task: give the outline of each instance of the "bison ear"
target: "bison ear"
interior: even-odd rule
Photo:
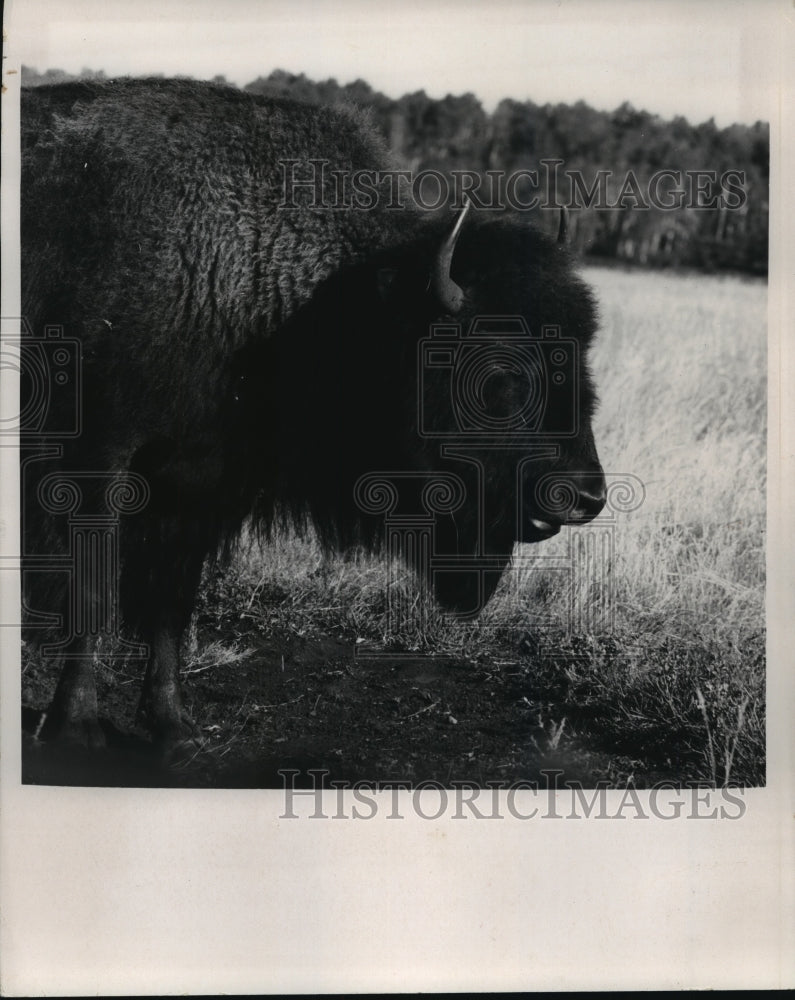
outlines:
[[[376,277],[376,283],[379,297],[385,302],[391,298],[399,272],[397,268],[391,267],[383,267],[378,269]]]

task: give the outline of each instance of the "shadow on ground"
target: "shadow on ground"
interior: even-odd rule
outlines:
[[[30,784],[153,787],[283,788],[287,779],[296,787],[314,787],[315,771],[325,771],[324,781],[373,784],[437,782],[446,787],[461,781],[480,787],[531,780],[547,788],[548,772],[559,771],[558,783],[643,787],[664,779],[682,782],[687,776],[664,769],[652,769],[630,754],[618,754],[580,724],[575,706],[539,701],[534,687],[532,658],[525,655],[480,661],[379,653],[376,657],[347,640],[326,636],[246,637],[253,645],[249,656],[231,665],[198,668],[184,677],[185,702],[198,724],[199,740],[176,761],[165,763],[145,734],[134,726],[138,678],[100,670],[99,693],[106,749],[96,750],[43,743],[34,736],[56,680],[55,667],[42,661],[26,666],[24,686],[22,780]],[[299,772],[285,779],[280,771]]]

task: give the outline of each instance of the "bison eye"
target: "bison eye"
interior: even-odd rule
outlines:
[[[484,431],[513,428],[518,429],[537,422],[540,410],[543,406],[542,377],[537,358],[530,352],[511,346],[482,343],[462,353],[455,371],[454,384],[455,405],[466,425],[479,428]]]
[[[479,387],[479,394],[484,408],[496,418],[506,418],[524,409],[531,391],[531,385],[526,373],[518,367],[513,368],[503,365],[495,365],[485,375]]]

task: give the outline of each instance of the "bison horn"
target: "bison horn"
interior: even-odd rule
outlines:
[[[568,242],[568,209],[564,206],[560,206],[559,228],[558,230],[557,241],[558,245],[565,246]]]
[[[468,197],[464,195],[464,208],[458,215],[452,230],[442,243],[433,266],[431,278],[431,289],[436,298],[446,311],[454,314],[460,311],[464,298],[464,294],[462,290],[452,279],[450,275],[453,256],[456,244],[462,227],[472,203]]]

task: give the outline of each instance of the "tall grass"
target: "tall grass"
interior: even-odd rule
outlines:
[[[619,736],[685,728],[681,738],[701,764],[696,772],[712,781],[764,781],[764,610],[766,446],[766,284],[730,277],[628,273],[620,270],[591,268],[585,273],[601,300],[601,335],[591,358],[602,401],[594,428],[601,459],[607,473],[636,475],[645,485],[645,500],[635,512],[617,516],[607,595],[594,589],[604,583],[586,578],[575,581],[575,600],[590,608],[610,600],[614,614],[610,623],[596,615],[589,639],[602,651],[577,667],[573,693],[588,698],[591,686],[603,687],[605,708],[611,697],[620,699],[608,726]],[[544,588],[534,572],[517,597],[543,601],[545,614],[562,625],[567,606],[555,588]],[[546,556],[568,544],[562,536],[546,544]],[[611,635],[618,647],[608,656]]]
[[[592,267],[583,271],[600,300],[601,332],[592,352],[592,366],[601,401],[594,428],[599,454],[608,477],[628,474],[642,481],[646,496],[636,510],[610,518],[608,510],[587,528],[565,529],[556,539],[515,550],[514,566],[477,624],[464,627],[429,606],[420,627],[396,636],[386,628],[386,568],[379,560],[361,554],[325,561],[312,537],[302,540],[278,531],[265,551],[247,548],[221,586],[223,606],[295,631],[322,629],[417,650],[483,657],[512,644],[541,698],[553,699],[594,738],[637,761],[639,768],[716,782],[764,782],[764,632],[766,368],[766,284],[734,277],[640,273]],[[601,534],[612,524],[612,547],[592,573],[560,573],[578,537]]]
[[[764,584],[766,372],[766,285],[734,278],[630,273],[618,270],[589,268],[585,273],[601,299],[602,329],[591,359],[601,399],[594,430],[600,456],[608,475],[629,473],[643,482],[646,496],[638,510],[618,516],[610,578],[616,629],[647,639],[656,636],[701,642],[707,633],[726,644],[763,628]],[[566,535],[544,544],[544,557],[562,553],[569,540]],[[548,615],[558,616],[562,608],[554,592],[548,595]],[[598,602],[602,596],[585,591],[577,596],[586,603]],[[607,520],[607,511],[593,527]]]

